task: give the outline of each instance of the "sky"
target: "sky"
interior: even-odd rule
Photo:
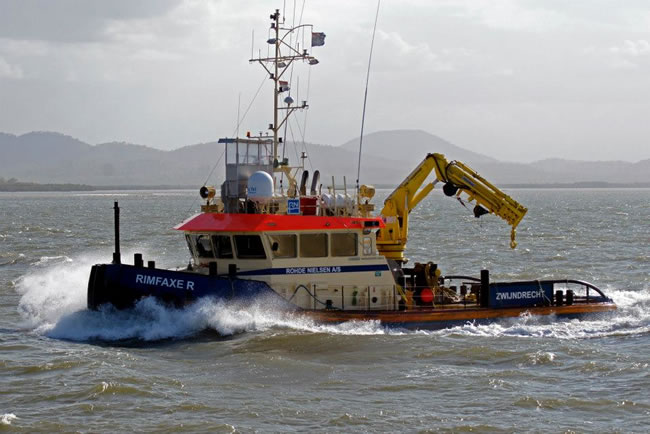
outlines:
[[[93,144],[119,140],[168,150],[235,134],[238,117],[243,119],[240,133],[264,131],[272,120],[271,82],[259,64],[249,62],[252,41],[255,53],[266,54],[270,13],[276,8],[285,13],[285,24],[311,23],[315,31],[327,33],[325,46],[310,49],[321,63],[312,66],[297,62],[292,75],[292,97],[297,100],[308,99],[309,109],[295,117],[287,138],[337,146],[359,135],[368,58],[377,2],[354,0],[215,1],[205,0],[0,0],[0,131],[17,134],[33,131],[57,131]],[[382,0],[380,8],[369,83],[365,132],[416,128],[435,134],[461,147],[506,161],[528,162],[546,158],[637,161],[650,158],[650,3],[646,0]],[[243,116],[261,84],[261,89],[249,111]]]

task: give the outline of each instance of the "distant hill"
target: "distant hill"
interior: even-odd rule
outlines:
[[[214,143],[199,144],[173,151],[164,151],[145,146],[125,143],[105,143],[94,146],[58,133],[39,132],[15,136],[7,134],[0,135],[0,176],[10,177],[42,183],[75,183],[99,186],[144,185],[200,185],[210,171],[223,147]]]
[[[47,132],[32,132],[18,136],[2,133],[0,133],[0,148],[3,158],[0,159],[0,170],[14,166],[31,166],[47,162],[52,163],[59,163],[79,158],[87,154],[91,151],[91,146],[72,137],[57,133]]]
[[[40,184],[28,182],[21,182],[14,178],[6,180],[0,176],[0,192],[21,192],[44,191],[90,191],[94,189],[92,186],[66,183],[67,184]]]
[[[650,175],[650,159],[642,160],[635,163],[620,161],[598,161],[594,162],[558,159],[546,159],[529,164],[547,174],[555,175],[562,178],[562,182],[600,181],[618,183],[644,183],[649,181]]]
[[[453,144],[437,136],[421,130],[391,130],[371,133],[363,137],[363,155],[376,155],[394,161],[394,159],[411,162],[415,158],[421,160],[428,153],[441,153],[451,158],[463,161],[470,161],[474,163],[497,162],[494,158],[467,150]],[[341,147],[358,155],[359,137],[344,143]]]
[[[115,142],[92,145],[59,133],[47,132],[33,132],[18,136],[0,132],[0,177],[21,179],[21,181],[54,184],[70,183],[97,186],[124,186],[128,185],[147,186],[165,185],[182,186],[201,186],[223,152],[223,145],[212,142],[185,146],[168,152],[142,145]],[[547,184],[593,182],[624,184],[650,183],[650,159],[634,163],[618,161],[590,162],[553,159],[538,161],[530,164],[501,162],[487,156],[461,148],[439,137],[420,130],[396,130],[371,133],[364,137],[361,182],[382,185],[396,185],[430,152],[441,152],[451,160],[456,159],[465,162],[495,184]],[[321,182],[326,185],[331,183],[331,176],[335,176],[338,185],[342,184],[343,176],[347,176],[347,183],[350,188],[354,185],[357,171],[358,138],[337,146],[306,144],[305,148],[310,158],[304,163],[311,173],[316,168],[321,171]],[[293,164],[297,163],[302,146],[288,143],[286,153]],[[223,178],[224,167],[221,159],[209,182],[219,184]]]

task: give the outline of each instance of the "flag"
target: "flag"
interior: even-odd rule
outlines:
[[[312,40],[311,45],[312,47],[319,46],[323,46],[325,42],[325,37],[326,37],[325,33],[319,32],[312,32]]]
[[[280,80],[279,82],[279,86],[278,91],[280,92],[284,92],[290,90],[290,86],[288,82]]]

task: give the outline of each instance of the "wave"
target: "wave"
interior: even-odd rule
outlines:
[[[54,263],[58,263],[73,262],[73,260],[67,256],[63,255],[57,256],[43,256],[32,264],[36,266],[46,266]]]
[[[558,317],[554,315],[544,316],[536,316],[528,314],[524,314],[516,318],[502,319],[493,323],[485,324],[474,322],[469,322],[465,325],[432,333],[445,335],[450,334],[472,336],[497,337],[501,336],[567,339],[576,339],[599,338],[613,336],[641,335],[650,333],[650,288],[638,291],[620,290],[610,288],[605,291],[617,305],[617,311],[599,314],[589,314],[579,319],[575,318]]]
[[[73,233],[70,229],[64,229],[60,228],[50,227],[35,225],[31,226],[23,225],[15,229],[17,229],[18,234],[28,233],[32,233],[41,234],[41,233],[50,234]]]
[[[135,339],[147,341],[189,337],[209,328],[224,336],[250,331],[263,331],[275,327],[286,328],[308,332],[352,334],[378,334],[386,332],[379,322],[352,322],[334,326],[317,324],[308,319],[277,310],[264,299],[247,306],[210,299],[204,299],[182,309],[172,308],[162,304],[153,298],[146,298],[140,301],[131,309],[119,311],[107,305],[98,311],[91,311],[86,308],[87,284],[90,267],[105,258],[104,253],[77,258],[59,258],[57,263],[20,278],[15,285],[18,292],[22,294],[18,309],[24,321],[23,326],[39,334],[54,338],[81,341],[99,340],[112,341]]]
[[[5,425],[11,425],[12,421],[18,418],[17,417],[15,414],[11,413],[6,413],[1,416],[0,417],[0,424]]]
[[[22,262],[26,262],[26,255],[21,253],[7,252],[0,252],[0,266],[13,265]]]
[[[249,305],[204,299],[182,309],[167,307],[151,297],[138,302],[134,308],[122,311],[106,306],[98,311],[91,311],[86,308],[87,282],[91,265],[104,261],[106,255],[97,253],[75,258],[59,257],[38,262],[40,267],[15,281],[15,288],[22,295],[18,308],[23,321],[22,327],[52,338],[80,341],[100,340],[104,341],[135,340],[151,341],[187,338],[209,329],[223,336],[253,331],[262,332],[275,328],[310,333],[353,335],[405,334],[487,336],[504,336],[569,339],[650,333],[650,289],[631,291],[608,289],[608,293],[618,305],[618,311],[612,314],[588,316],[582,319],[569,319],[552,316],[539,316],[523,315],[517,318],[503,319],[490,324],[468,323],[457,327],[433,331],[420,330],[416,331],[389,328],[376,321],[356,321],[333,325],[318,324],[310,319],[276,309],[265,300],[259,300]]]

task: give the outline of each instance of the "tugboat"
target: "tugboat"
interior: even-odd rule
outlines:
[[[423,160],[385,200],[382,209],[375,216],[374,187],[357,183],[350,193],[344,176],[342,190],[333,177],[329,186],[321,184],[318,169],[312,175],[301,165],[291,166],[287,158],[279,158],[280,130],[294,111],[308,109],[306,100],[296,105],[290,95],[284,98],[284,107],[280,103],[281,95],[289,89],[289,83],[282,78],[292,63],[303,62],[311,66],[319,63],[309,49],[290,46],[288,36],[297,31],[311,30],[312,47],[322,45],[326,36],[307,24],[288,29],[276,9],[271,16],[271,56],[249,59],[262,65],[273,83],[273,123],[268,126],[271,133],[220,139],[225,148],[225,180],[220,188],[203,185],[198,193],[205,202],[199,212],[174,228],[184,234],[192,260],[186,268],[171,270],[160,269],[150,260],[146,268],[141,254],[135,254],[133,265],[122,264],[119,239],[119,205],[115,202],[115,250],[112,263],[93,265],[88,286],[88,308],[95,310],[107,303],[124,310],[145,297],[154,297],[179,308],[207,296],[219,301],[246,301],[267,296],[269,307],[327,323],[337,323],[354,320],[377,320],[388,326],[416,328],[435,328],[472,321],[487,321],[524,314],[573,316],[615,310],[617,305],[592,283],[572,279],[505,282],[490,282],[489,270],[480,270],[480,276],[443,275],[435,262],[409,264],[404,254],[409,236],[409,213],[440,183],[445,195],[473,204],[475,218],[494,213],[511,227],[510,248],[516,248],[516,229],[528,210],[462,162],[448,160],[440,153],[427,154]],[[432,171],[436,179],[426,183]]]

